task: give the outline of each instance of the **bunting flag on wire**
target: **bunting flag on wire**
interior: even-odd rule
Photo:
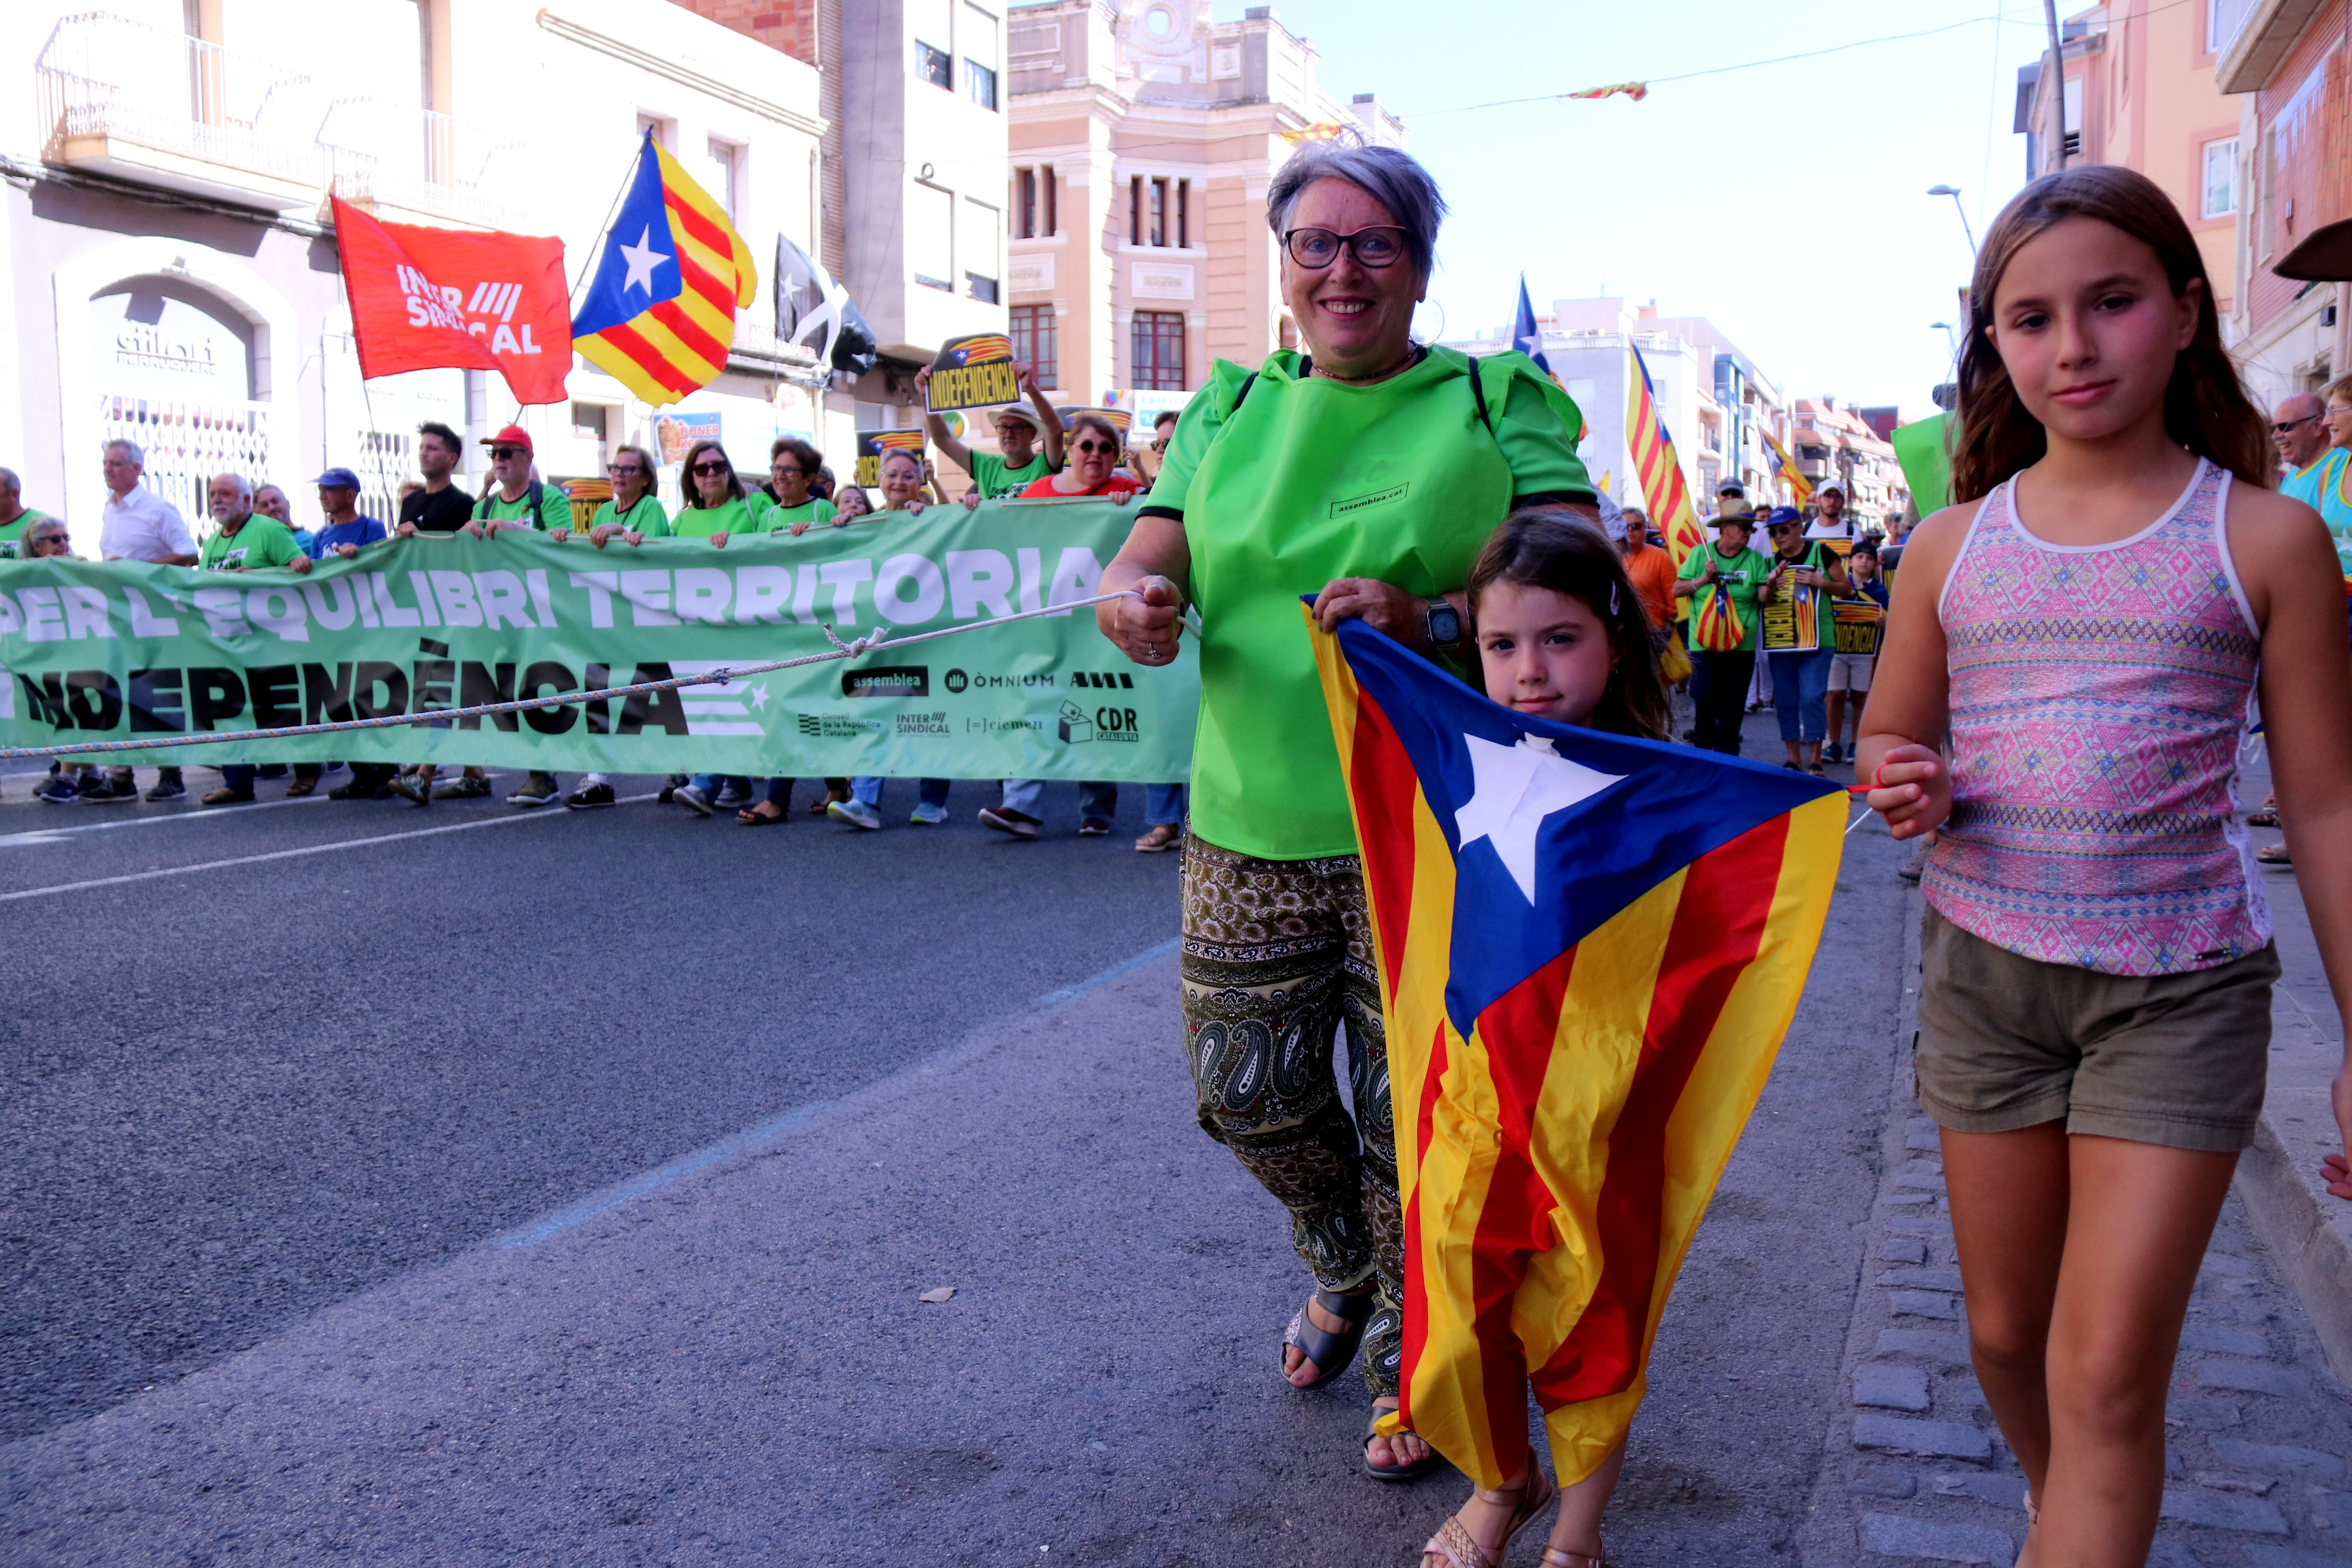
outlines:
[[[1294,145],[1307,142],[1336,140],[1349,129],[1344,121],[1325,121],[1312,124],[1295,130],[1276,132],[1282,140]]]
[[[1525,1455],[1527,1386],[1542,1407],[1562,1486],[1586,1476],[1623,1436],[1645,1389],[1645,1360],[1685,1250],[1763,1085],[1796,1007],[1833,891],[1847,816],[1843,791],[1830,783],[1733,758],[1535,719],[1497,705],[1358,619],[1327,635],[1307,616],[1358,831],[1391,1062],[1406,1249],[1402,1406],[1380,1429],[1416,1431],[1482,1485],[1499,1485]]]
[[[1769,431],[1759,425],[1758,428],[1777,459],[1780,475],[1790,487],[1796,505],[1802,506],[1811,500],[1814,488],[1812,482],[1801,473],[1790,453]]]
[[[656,406],[674,403],[716,378],[726,363],[736,312],[757,298],[758,274],[749,247],[718,203],[646,132],[635,173],[611,225],[602,237],[600,260],[572,326],[573,346],[585,357],[623,382],[636,396]]]
[[[1645,82],[1628,82],[1585,89],[1566,94],[1568,98],[1580,100],[1600,100],[1614,95],[1622,95],[1637,102],[1646,98],[1649,89]]]
[[[1680,467],[1675,447],[1656,408],[1654,385],[1637,346],[1632,350],[1636,374],[1630,379],[1628,444],[1652,522],[1661,530],[1677,570],[1693,551],[1705,546],[1706,537],[1697,520]]]

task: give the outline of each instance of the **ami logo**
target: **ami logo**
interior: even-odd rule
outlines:
[[[1075,688],[1088,688],[1103,689],[1133,689],[1133,683],[1130,674],[1124,672],[1105,673],[1081,670],[1071,673],[1070,683]]]
[[[415,268],[403,264],[395,268],[406,301],[409,324],[417,327],[432,326],[463,331],[475,337],[489,337],[492,353],[536,355],[542,351],[532,340],[530,323],[525,322],[519,329],[509,324],[524,292],[521,283],[499,280],[478,281],[468,291],[458,286],[438,286]]]

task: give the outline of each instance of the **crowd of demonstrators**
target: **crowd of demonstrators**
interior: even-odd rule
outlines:
[[[30,553],[26,544],[27,531],[48,515],[25,506],[19,477],[11,469],[0,467],[0,559],[12,559]]]
[[[1830,595],[1847,591],[1843,560],[1818,539],[1807,539],[1803,518],[1794,507],[1776,507],[1767,518],[1767,535],[1772,548],[1771,567],[1759,591],[1760,645],[1771,665],[1774,701],[1788,757],[1783,766],[1822,775],[1822,750],[1826,733],[1825,700],[1833,651]]]
[[[2189,225],[2153,182],[2122,168],[2086,165],[2042,177],[2015,197],[1983,237],[1959,371],[1951,506],[1923,521],[1908,545],[1856,763],[1896,838],[1933,838],[1926,872],[1916,1072],[1919,1100],[1938,1124],[1974,1366],[1987,1403],[2027,1479],[2028,1556],[2042,1563],[2137,1563],[2148,1552],[2164,1498],[2166,1395],[2191,1287],[2263,1099],[2278,954],[2233,798],[2250,698],[2259,693],[2280,809],[2310,874],[2301,888],[2338,1004],[2352,1010],[2352,679],[2339,560],[2308,504],[2273,492],[2274,449],[2221,342],[2210,279]],[[2334,1085],[2338,1129],[2352,1134],[2352,1069]]]
[[[1692,627],[1690,687],[1696,720],[1695,742],[1699,748],[1738,755],[1745,701],[1757,659],[1759,594],[1772,567],[1769,559],[1749,546],[1751,517],[1742,501],[1717,513],[1715,538],[1688,555],[1673,585],[1673,594],[1689,606],[1685,621]],[[1722,647],[1705,647],[1696,636],[1701,615],[1712,599],[1741,633]]]
[[[1845,722],[1850,711],[1858,738],[1862,713],[1872,682],[1890,598],[1888,587],[1881,576],[1879,546],[1866,537],[1855,542],[1846,564],[1848,595],[1834,605],[1834,647],[1830,665],[1826,701],[1826,742],[1822,750],[1822,761],[1832,763],[1846,762]]]

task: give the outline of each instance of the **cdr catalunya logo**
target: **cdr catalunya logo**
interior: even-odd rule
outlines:
[[[489,336],[491,353],[537,355],[542,351],[532,340],[530,323],[525,322],[518,329],[509,323],[524,291],[520,283],[497,280],[477,281],[469,293],[459,286],[437,286],[415,268],[403,264],[395,268],[406,301],[409,324],[417,327],[432,326],[463,331],[475,337]]]

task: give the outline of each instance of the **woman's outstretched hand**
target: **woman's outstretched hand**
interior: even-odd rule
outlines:
[[[1950,816],[1951,801],[1949,773],[1938,751],[1913,742],[1904,742],[1885,751],[1872,776],[1873,786],[1865,796],[1868,805],[1885,817],[1894,839],[1914,839],[1940,826]]]
[[[1145,575],[1133,585],[1139,597],[1121,597],[1097,606],[1098,628],[1133,661],[1150,667],[1161,667],[1172,662],[1182,630],[1181,620],[1181,596],[1174,582],[1165,576]]]

